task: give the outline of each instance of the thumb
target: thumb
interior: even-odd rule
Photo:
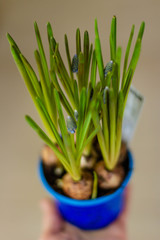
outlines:
[[[42,201],[41,199],[40,205],[43,215],[42,224],[42,228],[43,234],[50,234],[59,232],[62,229],[63,225],[63,220],[58,211],[58,210],[55,205],[55,202],[50,199],[43,199]]]

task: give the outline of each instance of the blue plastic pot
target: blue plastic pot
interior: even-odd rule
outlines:
[[[133,170],[133,160],[132,156],[130,152],[128,152],[128,156],[129,162],[128,172],[124,180],[121,185],[116,191],[109,195],[100,197],[96,199],[86,200],[75,200],[60,194],[53,190],[47,181],[44,175],[43,166],[42,161],[39,162],[39,173],[41,181],[46,190],[47,190],[56,201],[57,206],[61,214],[65,220],[74,225],[82,229],[87,230],[94,230],[105,227],[116,219],[121,212],[123,208],[124,198],[124,190],[128,183],[131,177]]]

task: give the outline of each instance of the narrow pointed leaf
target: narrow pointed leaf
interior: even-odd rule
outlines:
[[[111,89],[109,91],[109,124],[110,130],[109,128],[110,136],[110,145],[109,143],[110,149],[110,163],[112,164],[114,160],[115,152],[115,143],[116,137],[115,139],[116,135],[116,104],[114,91],[115,90]]]
[[[45,78],[42,66],[40,55],[37,49],[35,52],[34,52],[37,65],[39,73],[42,89],[45,102],[47,109],[52,120],[56,125],[57,122],[56,115],[55,115],[51,100],[51,89],[50,87],[50,92],[49,94],[48,88],[46,84]]]
[[[93,181],[93,187],[92,194],[91,198],[94,199],[97,197],[98,185],[98,179],[97,175],[95,171],[93,171],[94,180]]]
[[[84,55],[81,51],[79,55],[78,68],[78,85],[80,92],[82,88],[83,88],[84,84]]]
[[[25,116],[25,118],[28,123],[37,133],[40,137],[46,144],[52,148],[58,158],[64,166],[68,172],[71,172],[71,169],[67,161],[64,157],[62,153],[60,153],[60,151],[58,149],[52,142],[39,126],[38,126],[32,118],[28,116]]]
[[[123,114],[124,102],[124,98],[122,90],[120,90],[118,97],[118,101],[117,114],[117,118],[116,123],[117,121],[116,128],[116,141],[115,154],[115,158],[114,167],[117,163],[120,151],[122,134],[122,128]]]
[[[133,25],[131,31],[127,46],[125,56],[123,69],[122,84],[122,89],[124,86],[124,81],[127,68],[128,63],[128,59],[130,51],[131,46],[134,33],[135,25]]]
[[[29,76],[30,76],[31,82],[32,80],[32,84],[34,88],[34,90],[36,91],[37,97],[38,95],[41,99],[42,97],[42,93],[40,85],[37,77],[33,69],[25,57],[21,54],[20,55],[21,59]]]
[[[48,67],[45,55],[43,46],[40,34],[37,23],[35,21],[34,25],[36,37],[39,50],[41,60],[42,64],[42,68],[44,73],[46,84],[49,92],[50,86],[50,80],[49,76]]]
[[[100,77],[101,83],[102,81],[102,86],[104,86],[104,72],[103,74],[104,67],[102,53],[101,49],[101,45],[99,36],[98,29],[97,19],[95,19],[95,48],[97,63]]]
[[[84,86],[87,87],[88,82],[87,78],[88,76],[88,72],[89,56],[89,36],[88,31],[85,31],[84,34]]]
[[[90,82],[91,80],[91,85],[94,90],[95,84],[96,86],[96,81],[97,67],[96,54],[94,49],[93,54],[92,60],[91,73],[91,78]]]
[[[116,27],[117,23],[116,16],[113,16],[111,24],[110,40],[111,57],[111,60],[115,61],[116,57],[116,51],[117,51],[116,46],[117,42],[116,44],[117,38],[116,40],[117,36],[116,38],[117,25]]]
[[[73,78],[73,76],[71,64],[71,60],[69,48],[68,39],[66,33],[65,36],[65,46],[66,52],[68,63],[69,70],[70,72],[70,76],[72,80]]]
[[[79,55],[79,54],[81,51],[81,39],[79,27],[76,32],[76,52],[78,57]]]

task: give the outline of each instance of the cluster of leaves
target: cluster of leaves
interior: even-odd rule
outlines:
[[[117,24],[116,17],[114,16],[111,23],[110,38],[110,57],[111,61],[104,67],[103,58],[101,48],[100,38],[99,37],[97,21],[95,21],[95,49],[100,79],[102,86],[102,93],[99,102],[96,107],[98,109],[94,113],[93,122],[95,127],[99,126],[102,129],[97,133],[98,140],[105,163],[107,169],[112,170],[116,165],[118,160],[120,149],[121,143],[122,125],[123,115],[130,87],[132,80],[140,54],[143,34],[144,32],[145,24],[143,21],[141,24],[137,38],[131,58],[129,65],[128,60],[135,27],[133,24],[127,46],[124,60],[122,80],[120,82],[120,68],[122,51],[121,47],[117,47],[117,39],[116,34]]]
[[[38,50],[35,50],[34,54],[38,70],[39,78],[27,60],[22,54],[12,37],[8,33],[7,35],[13,57],[22,76],[35,105],[42,120],[48,135],[40,128],[30,116],[26,116],[26,120],[42,139],[45,143],[51,147],[65,168],[75,180],[79,180],[81,176],[80,169],[80,162],[83,151],[90,143],[97,133],[99,129],[94,127],[91,122],[95,101],[93,101],[96,95],[92,93],[92,102],[91,99],[91,91],[88,91],[89,70],[93,47],[89,43],[89,36],[87,30],[84,34],[84,52],[81,52],[81,41],[79,28],[77,29],[76,36],[77,42],[76,40],[77,58],[78,62],[77,67],[78,68],[77,75],[78,81],[74,79],[73,72],[73,61],[71,62],[67,36],[65,34],[65,41],[66,51],[70,73],[70,77],[66,69],[61,56],[55,38],[54,40],[52,29],[50,23],[47,24],[47,28],[50,56],[50,70],[49,70],[45,55],[41,38],[37,23],[35,23],[34,26],[37,40]],[[64,115],[61,104],[63,104],[63,106],[69,115],[65,121]],[[76,142],[75,144],[74,134],[76,130]],[[65,92],[61,89],[64,88]]]
[[[53,150],[67,171],[70,173],[74,180],[79,180],[81,176],[80,167],[81,156],[85,149],[90,149],[94,137],[97,136],[105,163],[108,169],[113,169],[117,162],[121,141],[121,133],[123,113],[132,78],[136,67],[140,52],[142,39],[144,28],[144,24],[142,22],[129,66],[128,65],[128,59],[134,31],[134,25],[132,28],[126,51],[122,79],[120,86],[120,76],[121,48],[116,46],[116,17],[113,17],[111,25],[110,43],[111,61],[104,67],[100,41],[97,23],[95,19],[95,50],[89,40],[89,35],[87,31],[84,32],[83,51],[81,45],[81,38],[79,28],[76,32],[76,53],[71,61],[67,35],[65,35],[65,46],[68,63],[69,73],[67,70],[61,56],[58,45],[54,37],[50,23],[47,24],[47,29],[50,57],[50,68],[48,66],[40,34],[37,23],[34,24],[38,48],[34,53],[39,75],[38,77],[35,72],[27,60],[22,54],[12,37],[8,33],[7,35],[13,57],[22,76],[45,127],[47,134],[37,125],[31,117],[26,116],[27,121],[38,134]],[[65,121],[62,105],[69,115]],[[97,67],[99,72],[100,81],[96,83]]]
[[[140,54],[143,34],[144,32],[145,24],[143,21],[141,24],[137,38],[131,58],[129,65],[128,60],[135,27],[133,24],[127,46],[125,56],[123,69],[122,79],[120,83],[120,75],[121,59],[122,51],[121,47],[117,47],[117,39],[116,35],[117,21],[115,16],[114,16],[111,23],[110,40],[110,58],[111,60],[104,69],[104,66],[98,29],[97,21],[95,21],[95,45],[96,57],[98,66],[99,74],[102,85],[103,96],[99,102],[99,107],[97,103],[97,108],[100,111],[95,111],[94,114],[93,120],[95,127],[100,126],[101,128],[97,135],[102,154],[107,168],[111,170],[116,166],[118,160],[120,149],[121,144],[122,126],[123,115],[130,87]],[[98,113],[101,112],[101,114]]]

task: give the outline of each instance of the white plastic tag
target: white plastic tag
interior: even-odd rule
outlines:
[[[131,87],[128,96],[128,97],[124,113],[122,131],[122,139],[127,143],[129,143],[131,141],[135,131],[137,123],[138,120],[141,112],[144,100],[144,98],[132,85]]]

